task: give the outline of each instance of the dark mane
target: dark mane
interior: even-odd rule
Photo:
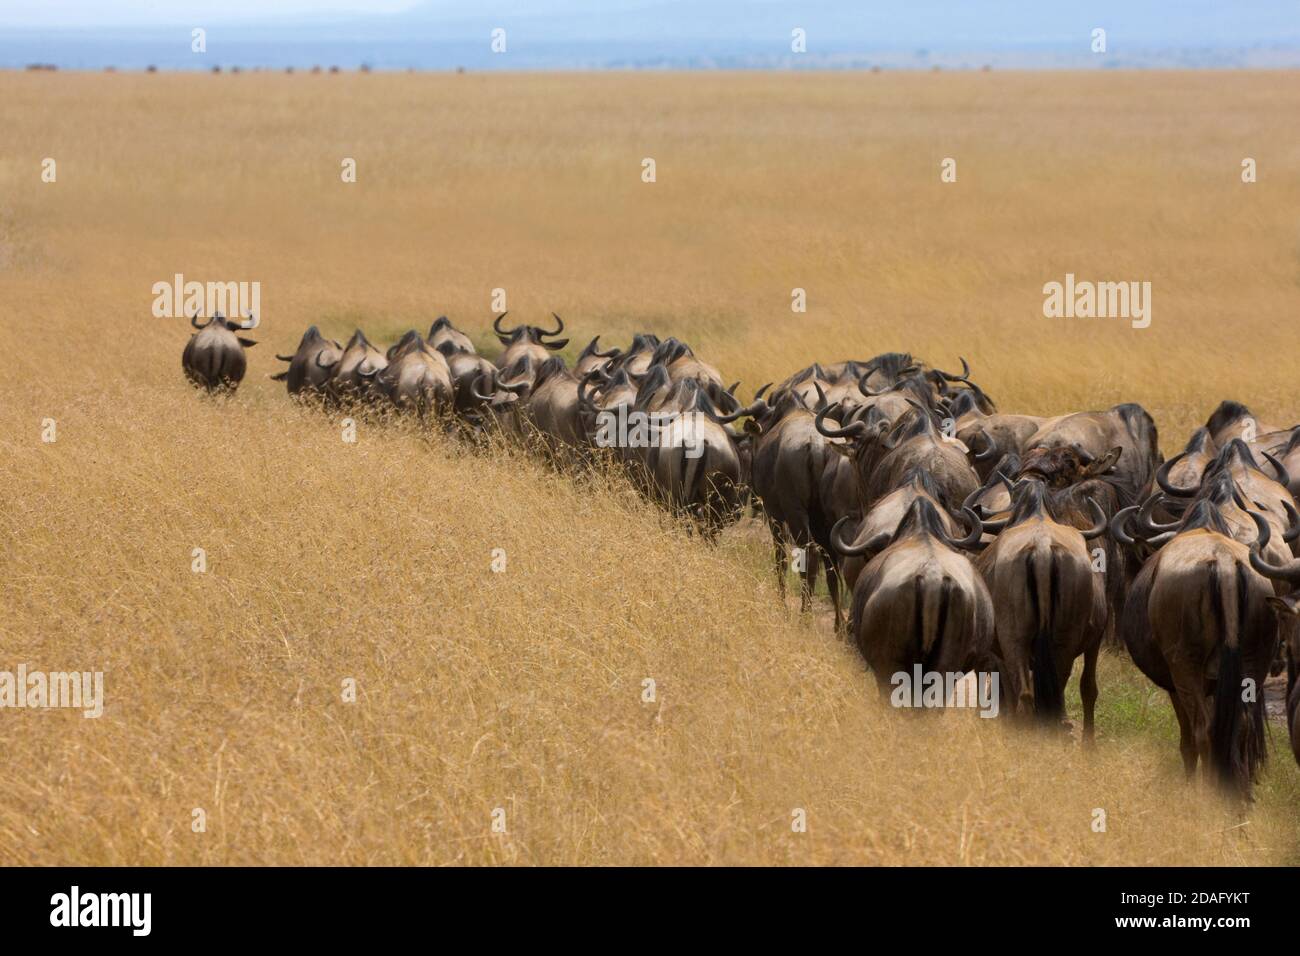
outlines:
[[[1185,531],[1203,529],[1213,531],[1227,537],[1233,536],[1218,508],[1209,501],[1204,499],[1200,499],[1193,503],[1186,513],[1178,530],[1179,534]]]
[[[1209,453],[1209,447],[1212,443],[1212,435],[1207,427],[1202,426],[1195,430],[1184,448],[1184,454],[1205,453]]]
[[[900,540],[914,533],[920,533],[946,541],[939,514],[933,503],[928,498],[918,497],[912,503],[898,526],[892,539],[891,544]]]
[[[1243,417],[1253,417],[1253,413],[1242,403],[1231,400],[1223,400],[1206,422],[1205,428],[1214,433],[1231,423]]]
[[[568,375],[568,367],[561,356],[556,355],[548,358],[538,367],[533,388],[536,389],[551,378],[560,375]]]

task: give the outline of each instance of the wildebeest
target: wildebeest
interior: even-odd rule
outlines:
[[[525,413],[545,447],[553,454],[565,449],[571,451],[587,445],[587,434],[582,421],[578,396],[579,380],[566,367],[562,357],[552,356],[542,363],[535,376],[525,404]]]
[[[495,384],[497,368],[490,360],[473,352],[456,351],[449,354],[444,351],[453,387],[455,409],[458,414],[467,415],[479,410],[485,402],[475,395],[475,384],[479,378],[486,376]]]
[[[998,460],[981,487],[963,502],[963,507],[971,507],[982,519],[1010,510],[1012,482],[1008,476],[1019,475],[1022,461],[1017,453],[1007,453]]]
[[[852,470],[848,469],[848,485],[835,481],[841,458],[830,446],[834,442],[818,432],[813,415],[798,389],[786,389],[774,404],[763,407],[751,430],[758,433],[754,440],[750,479],[755,494],[761,499],[773,541],[778,589],[784,599],[786,575],[789,563],[787,542],[801,549],[803,560],[801,598],[801,610],[809,611],[821,560],[825,559],[828,590],[834,610],[836,628],[842,627],[838,577],[830,542],[830,531],[839,514],[854,507],[856,495]],[[834,471],[828,481],[828,469]]]
[[[658,427],[655,440],[645,452],[646,469],[659,497],[673,510],[691,517],[707,539],[715,540],[723,527],[739,516],[742,478],[740,458],[736,443],[740,437],[727,424],[755,410],[750,407],[725,415],[718,411],[702,385],[696,379],[683,379],[672,386],[670,392],[658,405],[658,412],[671,416],[668,421]]]
[[[954,542],[945,532],[940,514],[928,497],[915,499],[889,544],[867,564],[854,587],[849,630],[885,694],[895,674],[911,672],[915,664],[927,671],[953,675],[989,665],[993,659],[994,611],[989,591],[970,560],[957,547],[978,540],[983,533],[979,518],[970,511],[965,512],[972,526],[966,538]]]
[[[579,379],[586,377],[590,372],[607,367],[613,359],[619,356],[619,349],[615,348],[603,351],[599,349],[599,335],[596,335],[588,344],[579,355],[574,365],[574,375]]]
[[[1247,406],[1234,400],[1224,400],[1211,414],[1204,426],[1209,433],[1216,447],[1222,447],[1234,439],[1243,439],[1249,443],[1257,440],[1259,436],[1279,430],[1276,426],[1260,422]]]
[[[991,545],[986,548],[975,563],[991,593],[996,616],[996,645],[1002,665],[1002,683],[1008,699],[1022,712],[1031,712],[1046,720],[1061,720],[1065,713],[1064,691],[1076,658],[1084,656],[1080,687],[1084,716],[1083,740],[1090,743],[1094,737],[1094,710],[1097,697],[1096,667],[1108,611],[1102,575],[1095,572],[1086,541],[1101,535],[1107,529],[1107,517],[1097,503],[1089,499],[1092,527],[1079,530],[1079,514],[1063,519],[1044,481],[1028,478],[1016,482],[1009,517]]]
[[[674,338],[670,338],[661,342],[656,348],[651,359],[651,365],[662,365],[667,370],[670,382],[676,383],[685,380],[694,380],[708,396],[714,408],[723,413],[731,413],[740,407],[732,392],[736,385],[727,388],[721,375],[716,368],[698,359],[689,345]]]
[[[957,394],[951,401],[948,412],[953,422],[954,435],[970,450],[972,462],[981,480],[986,482],[992,474],[999,459],[1008,454],[1019,454],[1031,437],[1039,430],[1046,419],[1036,416],[1000,413],[979,388],[968,388]]]
[[[348,402],[368,397],[371,381],[376,373],[386,367],[388,363],[384,353],[371,344],[361,330],[357,329],[337,359],[329,361],[327,356],[318,354],[317,363],[320,367],[329,369],[331,373],[325,384],[326,397],[335,402]]]
[[[415,411],[422,420],[432,414],[449,413],[454,405],[453,387],[449,367],[444,355],[429,345],[416,330],[409,330],[387,354],[387,365],[380,369],[359,372],[363,377],[372,376],[374,388],[398,409]]]
[[[1269,453],[1282,461],[1290,474],[1300,482],[1300,425],[1284,428],[1260,421],[1248,407],[1238,401],[1226,400],[1221,403],[1210,416],[1204,428],[1211,436],[1212,450],[1220,449],[1236,439],[1244,441],[1254,454]],[[1293,494],[1300,493],[1300,483],[1288,487]]]
[[[1208,429],[1201,427],[1194,432],[1181,453],[1165,461],[1157,471],[1157,483],[1168,493],[1178,494],[1170,491],[1170,486],[1179,489],[1186,489],[1193,495],[1200,484],[1203,473],[1216,456],[1217,448]]]
[[[493,365],[482,371],[469,385],[471,401],[475,402],[473,412],[466,416],[466,420],[478,429],[485,429],[490,426],[499,429],[501,433],[517,437],[527,435],[527,427],[523,419],[521,397],[527,393],[531,383],[529,379],[510,381]],[[524,362],[531,361],[525,357]]]
[[[182,366],[188,380],[194,385],[210,392],[221,391],[235,392],[246,372],[245,348],[255,346],[256,342],[235,334],[252,326],[254,320],[250,317],[248,326],[217,315],[200,325],[197,314],[191,318],[191,325],[199,331],[191,335],[183,351]]]
[[[325,338],[315,325],[309,327],[302,337],[295,353],[290,356],[276,355],[278,360],[290,362],[288,369],[270,377],[274,380],[286,382],[287,391],[291,395],[308,394],[321,392],[332,373],[332,366],[342,354],[343,348],[336,342]]]
[[[1141,500],[1148,493],[1160,462],[1157,429],[1151,417],[1140,405],[1129,403],[1115,406],[1105,411],[1079,412],[1047,419],[1026,442],[1021,452],[1027,466],[1037,450],[1049,450],[1062,447],[1072,447],[1083,455],[1085,465],[1102,459],[1116,448],[1120,450],[1111,474],[1116,485],[1123,489],[1126,505]]]
[[[638,385],[625,369],[620,368],[612,374],[601,368],[595,368],[580,378],[577,393],[580,426],[586,435],[589,444],[613,449],[615,456],[626,462],[632,460],[631,449],[620,445],[614,432],[620,420],[627,426],[627,412],[634,407],[638,391]]]
[[[657,336],[649,333],[635,333],[629,347],[618,355],[610,359],[607,369],[611,374],[618,370],[624,371],[633,378],[638,378],[647,372],[660,341]]]
[[[553,313],[558,327],[552,332],[536,326],[520,325],[510,329],[502,329],[501,321],[507,313],[503,313],[494,319],[493,328],[505,348],[496,365],[502,369],[512,367],[525,357],[531,357],[533,369],[539,368],[550,357],[550,352],[562,349],[568,344],[568,339],[552,339],[564,330],[564,321]]]
[[[1257,445],[1263,450],[1267,450],[1282,464],[1290,479],[1286,486],[1293,496],[1300,494],[1300,426],[1296,426],[1288,431],[1264,436]]]
[[[1288,529],[1294,524],[1295,509],[1293,499],[1288,489],[1290,478],[1284,466],[1265,451],[1263,456],[1280,480],[1266,474],[1243,439],[1235,438],[1227,442],[1203,471],[1198,485],[1190,488],[1174,484],[1167,472],[1171,463],[1179,463],[1182,455],[1166,463],[1157,473],[1157,483],[1167,497],[1162,502],[1166,510],[1175,513],[1182,510],[1184,502],[1189,499],[1211,498],[1233,537],[1244,544],[1250,544],[1255,538],[1253,523],[1247,512],[1248,507],[1261,511],[1288,543],[1296,539]]]
[[[1169,693],[1180,727],[1180,747],[1187,775],[1194,774],[1199,759],[1225,785],[1246,796],[1265,754],[1262,686],[1274,653],[1278,627],[1268,601],[1274,590],[1267,579],[1252,569],[1248,547],[1235,540],[1216,507],[1204,498],[1193,503],[1173,537],[1146,561],[1126,599],[1120,631],[1134,663],[1156,684]],[[1259,538],[1266,541],[1268,522],[1260,518]]]
[[[474,354],[476,350],[472,342],[467,335],[456,329],[449,319],[445,316],[440,316],[432,323],[427,338],[428,345],[448,357],[455,353],[465,353]]]
[[[852,456],[859,480],[859,495],[863,513],[868,512],[877,500],[900,485],[906,474],[916,466],[928,471],[944,502],[950,507],[962,502],[981,485],[967,457],[967,449],[958,441],[945,436],[938,430],[929,410],[910,400],[912,409],[891,426],[886,422],[855,421],[839,429],[824,424],[830,407],[820,409],[815,417],[815,426],[820,433],[830,438],[850,438],[854,444],[838,450]]]
[[[899,486],[876,501],[867,514],[862,517],[851,539],[845,537],[853,523],[853,515],[840,516],[831,532],[831,545],[833,552],[841,556],[840,567],[846,590],[851,593],[864,566],[891,541],[903,519],[918,498],[927,498],[934,505],[944,532],[950,537],[959,537],[959,527],[948,511],[941,494],[924,468],[915,467],[907,473]]]
[[[885,353],[866,360],[847,360],[831,363],[815,363],[800,370],[773,387],[768,401],[778,404],[788,392],[797,391],[809,408],[818,408],[821,401],[838,409],[837,418],[844,424],[858,419],[865,407],[880,407],[891,422],[907,409],[908,388],[913,386],[918,390],[911,395],[927,405],[936,394],[927,377],[929,368],[906,353]]]
[[[1282,632],[1286,635],[1287,680],[1286,715],[1292,751],[1296,760],[1300,764],[1300,619],[1300,590],[1294,590],[1284,595],[1270,597],[1269,601],[1277,615]],[[1291,559],[1275,564],[1265,559],[1263,549],[1271,532],[1268,522],[1258,515],[1253,515],[1259,531],[1258,541],[1251,548],[1251,565],[1259,573],[1272,580],[1289,588],[1300,586],[1300,560]]]

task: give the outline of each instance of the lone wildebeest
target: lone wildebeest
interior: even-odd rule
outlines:
[[[191,318],[191,325],[199,330],[190,337],[183,352],[182,367],[191,383],[210,392],[221,391],[234,392],[244,377],[246,369],[245,348],[255,346],[256,342],[235,334],[255,326],[255,320],[250,316],[248,325],[226,319],[218,314],[205,323],[200,325],[197,314]]]

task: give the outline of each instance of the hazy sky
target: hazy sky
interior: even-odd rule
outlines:
[[[380,18],[409,11],[423,22],[458,22],[501,19],[603,23],[616,30],[622,23],[670,36],[694,22],[713,26],[722,21],[742,33],[750,17],[764,22],[780,16],[793,22],[825,20],[867,39],[874,33],[932,34],[985,43],[1000,37],[1011,43],[1085,23],[1109,22],[1147,43],[1195,43],[1209,48],[1228,43],[1263,44],[1300,35],[1300,0],[955,0],[690,0],[684,3],[673,0],[0,0],[0,25],[25,28],[132,27],[359,18]]]
[[[0,0],[0,68],[40,62],[75,69],[123,68],[206,69],[215,64],[278,67],[324,63],[392,69],[714,68],[859,68],[882,62],[886,67],[1019,68],[1187,68],[1300,67],[1300,0]],[[509,56],[497,56],[489,50],[488,35],[497,27],[509,30]],[[189,35],[196,26],[207,30],[207,58],[193,55]],[[791,60],[791,30],[797,27],[806,33],[807,56]],[[1091,50],[1093,29],[1105,29],[1107,49]]]
[[[283,17],[290,18],[308,14],[359,14],[396,12],[419,6],[422,0],[0,0],[0,23],[29,27],[68,27],[245,21]]]

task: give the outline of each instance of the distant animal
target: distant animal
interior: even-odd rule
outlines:
[[[256,345],[254,341],[235,334],[254,326],[256,321],[250,316],[247,325],[216,315],[201,325],[197,314],[191,318],[191,325],[200,331],[192,334],[183,351],[182,366],[185,374],[191,383],[210,392],[226,391],[234,393],[246,373],[246,359],[244,349]]]
[[[289,356],[277,355],[277,359],[290,363],[288,369],[271,376],[272,380],[285,381],[288,393],[293,396],[321,392],[331,376],[333,365],[342,354],[343,347],[336,342],[325,338],[314,324],[304,334],[295,353]]]

